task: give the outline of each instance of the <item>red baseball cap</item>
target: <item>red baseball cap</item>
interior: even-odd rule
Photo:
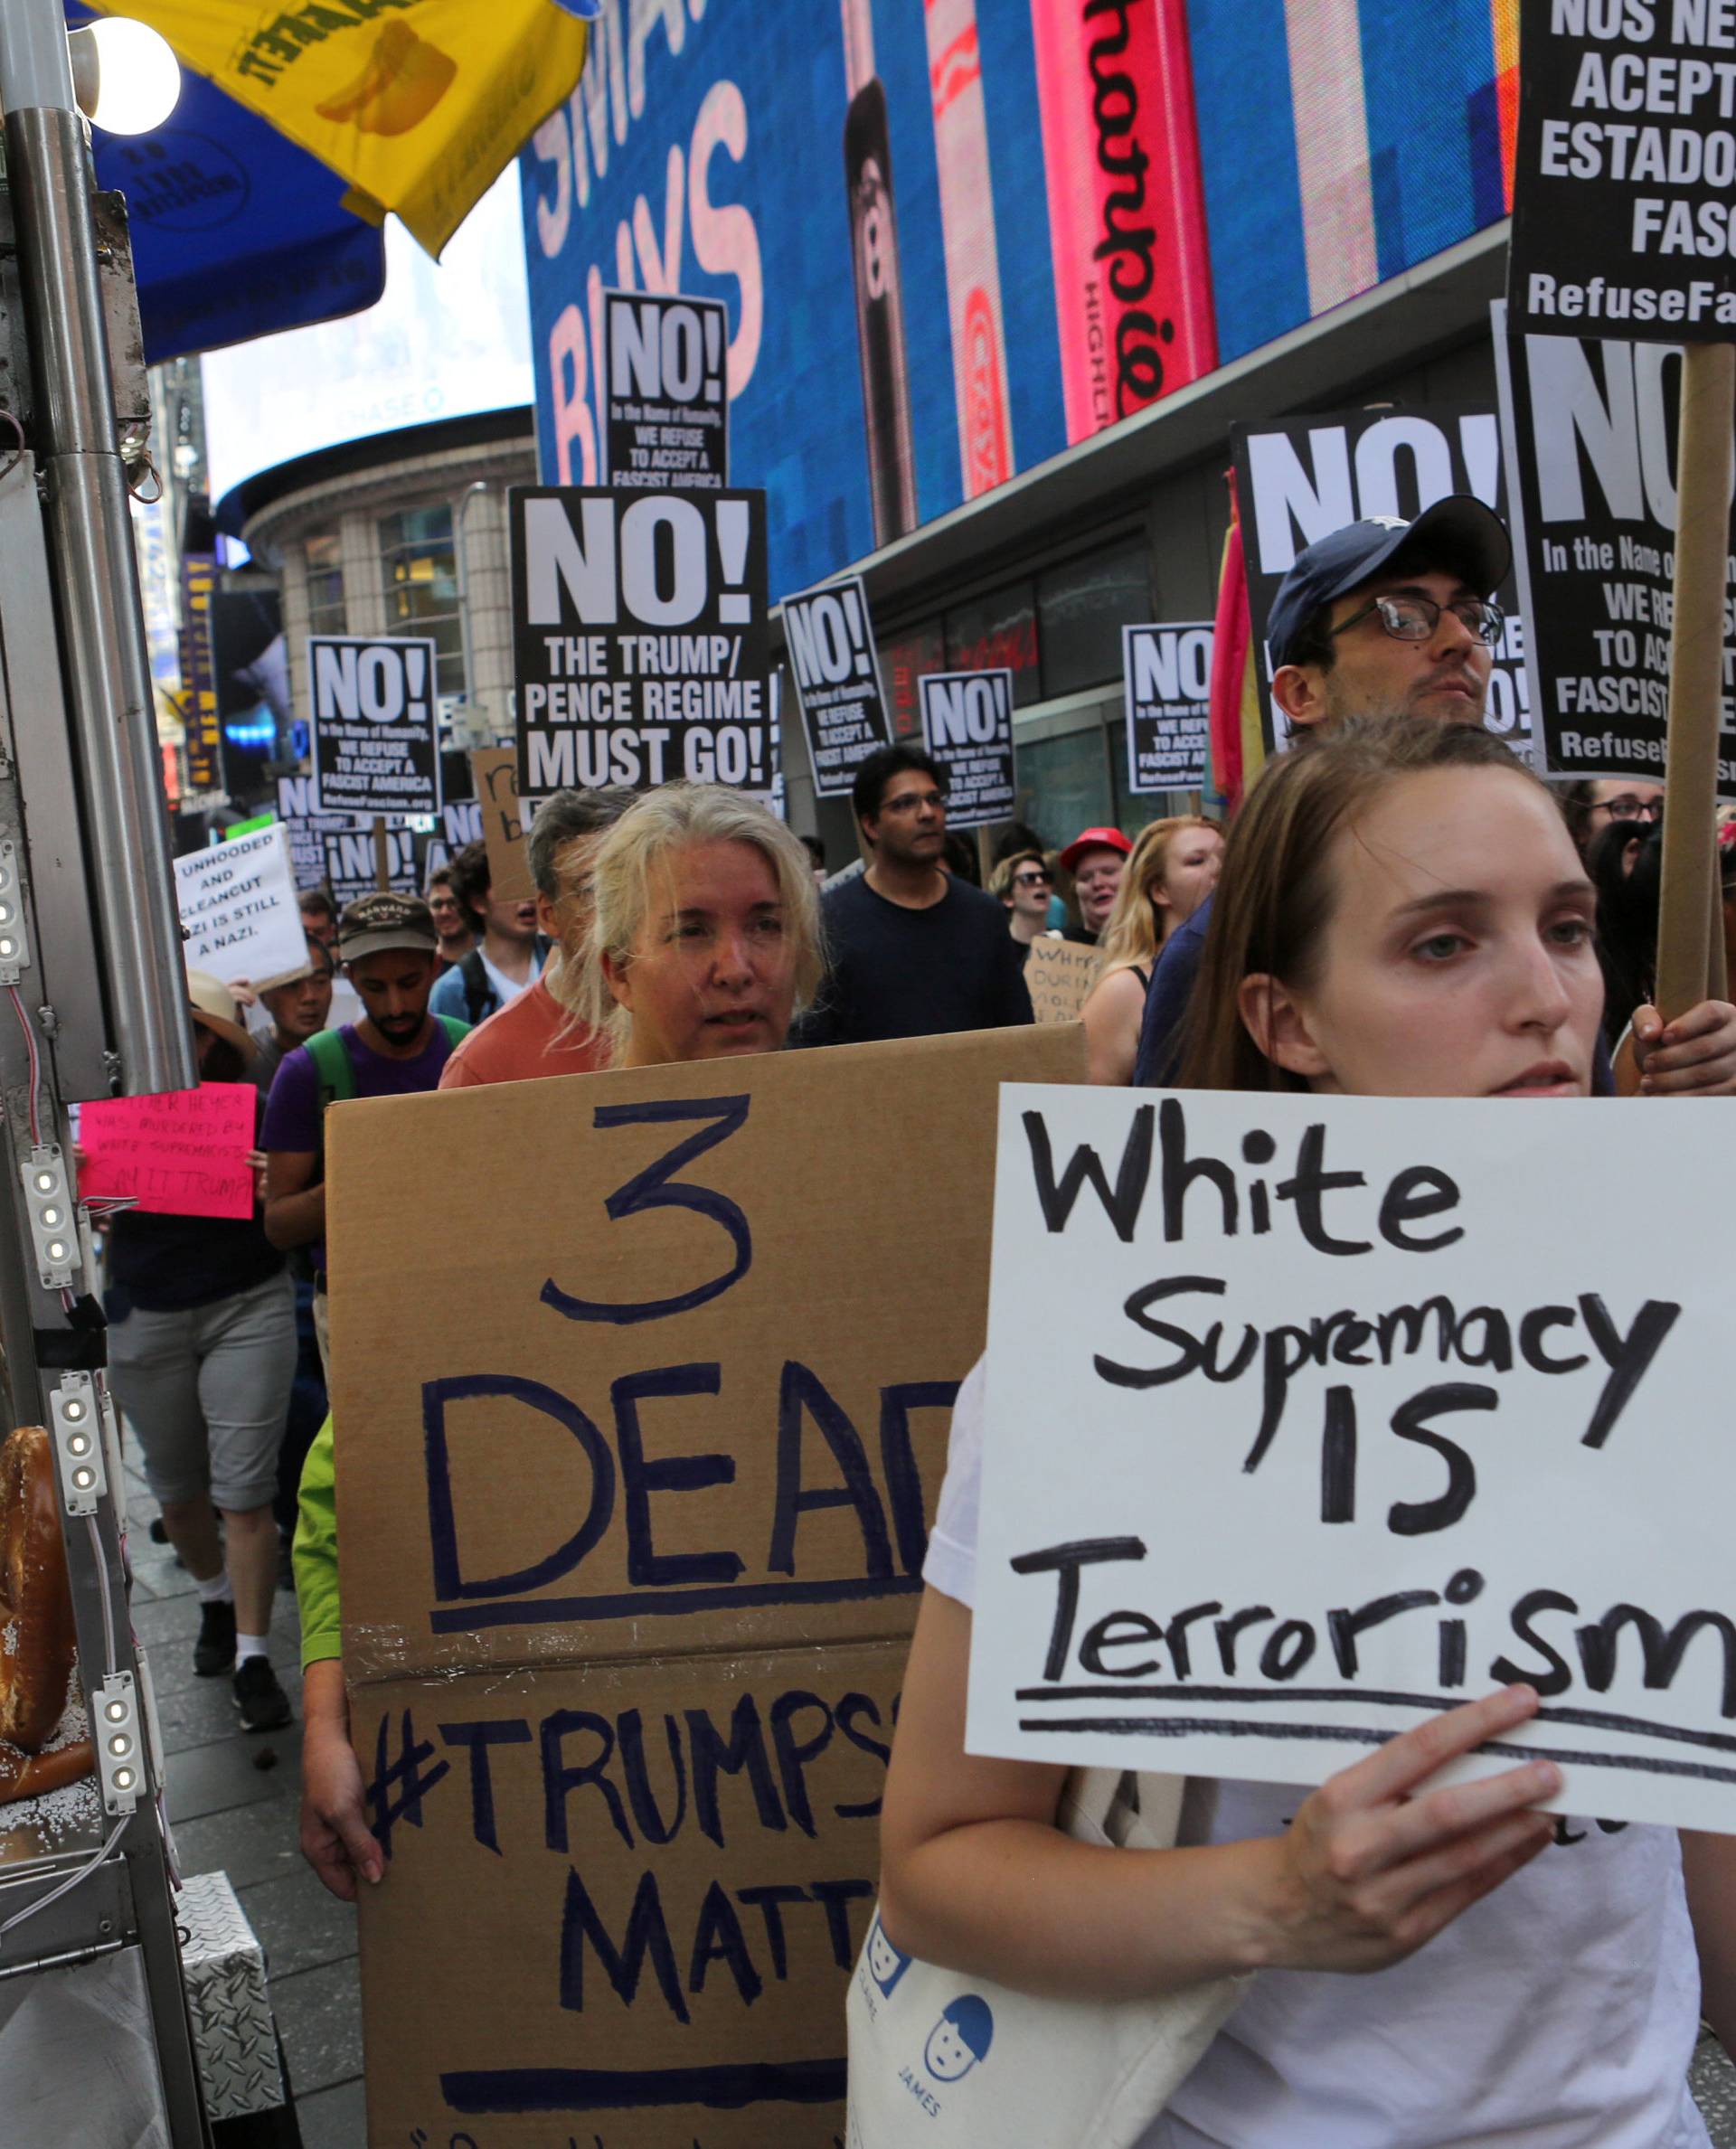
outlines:
[[[1075,871],[1079,858],[1090,848],[1108,847],[1126,856],[1131,853],[1134,844],[1117,827],[1097,826],[1086,829],[1060,853],[1060,864],[1070,873]]]

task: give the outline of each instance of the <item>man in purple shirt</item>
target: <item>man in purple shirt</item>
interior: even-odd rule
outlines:
[[[346,906],[338,926],[337,954],[365,1012],[363,1022],[320,1033],[286,1056],[272,1084],[260,1139],[268,1158],[264,1228],[267,1238],[279,1249],[308,1247],[316,1271],[315,1325],[329,1381],[329,1336],[325,1268],[324,1114],[329,1104],[353,1097],[379,1098],[435,1089],[450,1050],[468,1025],[429,1013],[429,999],[439,970],[439,939],[429,907],[419,898],[380,891]]]

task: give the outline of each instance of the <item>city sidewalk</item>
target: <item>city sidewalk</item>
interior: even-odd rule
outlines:
[[[137,1445],[129,1434],[125,1441],[134,1628],[148,1653],[167,1758],[168,1801],[176,1851],[183,1874],[225,1871],[266,1952],[272,2004],[286,2052],[305,2149],[365,2149],[355,1912],[325,1891],[297,1850],[300,1742],[298,1631],[293,1594],[279,1590],[271,1626],[270,1655],[297,1714],[286,1731],[250,1736],[240,1731],[230,1678],[199,1678],[191,1663],[200,1615],[193,1585],[167,1547],[151,1543],[147,1525],[158,1510],[139,1474]]]

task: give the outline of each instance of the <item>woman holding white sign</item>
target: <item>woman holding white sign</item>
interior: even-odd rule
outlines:
[[[1554,1763],[1538,1758],[1480,1780],[1429,1789],[1442,1765],[1521,1726],[1539,1706],[1534,1690],[1516,1684],[1435,1717],[1313,1788],[1232,1781],[1190,1782],[1174,1850],[1111,1850],[1072,1840],[1055,1825],[1063,1770],[966,1755],[963,1744],[983,1430],[981,1367],[960,1390],[882,1822],[883,1946],[1054,2000],[1148,2003],[1231,1975],[1252,1975],[1194,2069],[1124,2140],[1156,2149],[1434,2149],[1477,2141],[1563,2149],[1695,2149],[1709,2139],[1685,2083],[1702,1997],[1715,2028],[1736,2032],[1736,1838],[1556,1820],[1532,1809],[1562,1785]],[[1231,835],[1183,1075],[1192,1088],[1528,1099],[1590,1094],[1603,989],[1593,944],[1594,896],[1550,794],[1482,730],[1418,719],[1355,726],[1268,771]]]
[[[1142,829],[1122,875],[1114,908],[1100,941],[1102,966],[1080,1013],[1087,1034],[1090,1081],[1125,1088],[1132,1080],[1150,979],[1157,957],[1177,926],[1192,916],[1216,887],[1223,853],[1223,836],[1217,825],[1199,815],[1162,818]]]

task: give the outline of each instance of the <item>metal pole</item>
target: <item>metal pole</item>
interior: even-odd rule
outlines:
[[[122,1091],[134,1094],[191,1088],[197,1082],[159,777],[154,713],[124,471],[120,461],[90,210],[82,123],[76,110],[61,0],[5,0],[0,6],[0,88],[37,408],[37,447],[45,481],[47,524]]]

